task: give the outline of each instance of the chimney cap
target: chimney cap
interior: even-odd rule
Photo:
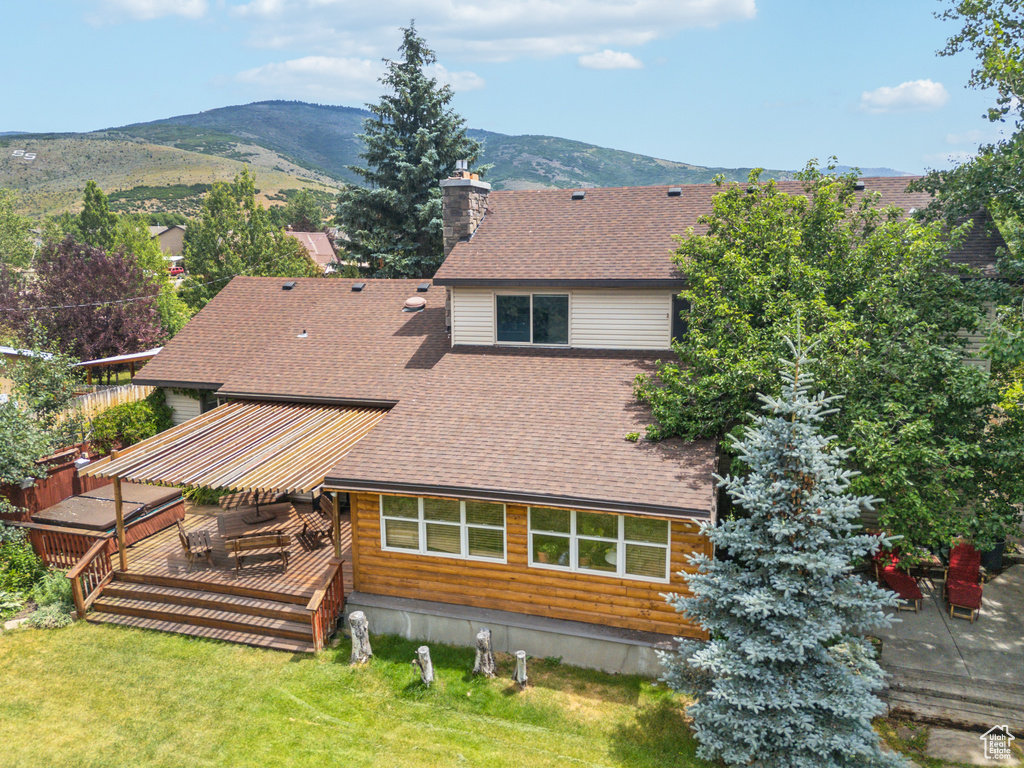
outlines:
[[[469,171],[469,163],[467,159],[456,160],[456,171]]]

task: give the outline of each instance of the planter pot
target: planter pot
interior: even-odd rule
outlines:
[[[981,566],[987,571],[991,572],[1001,570],[1005,548],[1005,538],[1001,541],[997,542],[993,548],[980,554]]]
[[[579,567],[589,567],[591,564],[591,559],[588,557],[579,557]]]
[[[541,563],[549,563],[549,558],[547,552],[537,552],[537,561]]]

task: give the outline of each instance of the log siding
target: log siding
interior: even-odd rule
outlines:
[[[671,520],[670,582],[650,582],[613,576],[530,567],[528,560],[528,514],[526,506],[506,504],[506,562],[475,561],[382,550],[381,541],[380,494],[352,493],[352,527],[355,588],[362,592],[522,613],[677,636],[704,637],[704,633],[666,603],[661,593],[688,591],[678,571],[693,571],[685,556],[699,551],[711,555],[710,543],[698,533],[698,523],[685,520]]]

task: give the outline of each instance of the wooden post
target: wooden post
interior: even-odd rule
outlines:
[[[86,367],[87,379],[87,383],[90,387],[92,384],[92,371],[91,367],[87,368]]]
[[[334,543],[335,557],[341,559],[342,546],[340,532],[340,499],[338,491],[332,494],[333,499],[332,508],[332,528]]]
[[[115,508],[120,570],[127,573],[126,539],[125,534],[121,482],[120,477],[114,476],[113,481]],[[114,452],[111,457],[116,457]]]
[[[425,687],[430,687],[434,680],[434,673],[428,646],[424,645],[417,648],[417,658],[412,661],[413,665],[419,667],[422,681]]]
[[[520,650],[515,653],[516,665],[512,678],[519,685],[521,689],[525,688],[528,682],[526,660],[527,655],[524,650]]]
[[[487,628],[483,628],[476,634],[476,658],[473,670],[473,674],[482,674],[488,677],[495,677],[496,673],[496,665],[492,649],[491,631]]]
[[[350,663],[353,665],[366,663],[372,655],[368,629],[368,621],[363,611],[354,611],[349,617],[352,645]]]

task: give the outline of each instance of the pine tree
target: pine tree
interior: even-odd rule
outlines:
[[[90,180],[86,184],[83,209],[78,218],[78,225],[81,241],[92,247],[106,250],[113,246],[113,238],[118,216],[109,210],[107,197],[95,181]]]
[[[350,167],[368,186],[350,186],[339,195],[336,221],[351,240],[346,249],[357,262],[368,263],[375,277],[432,277],[443,259],[443,236],[440,181],[452,175],[458,160],[476,161],[481,144],[466,137],[464,120],[448,107],[453,95],[449,85],[441,86],[424,72],[437,59],[411,24],[403,30],[400,61],[385,60],[388,69],[380,82],[391,90],[377,104],[367,105],[373,116],[364,123],[364,150],[361,155],[368,167]]]
[[[662,654],[667,671],[663,679],[676,689],[695,691],[700,698],[690,709],[702,757],[734,765],[782,768],[904,766],[900,757],[882,752],[870,720],[886,711],[876,694],[885,683],[869,642],[858,633],[890,624],[884,609],[895,606],[895,597],[852,573],[851,562],[876,552],[880,538],[859,533],[853,519],[878,500],[848,493],[852,472],[841,468],[852,449],[837,448],[819,429],[835,398],[810,394],[809,358],[790,344],[797,362],[785,363],[781,398],[761,397],[767,415],[758,416],[734,445],[750,473],[718,479],[746,515],[703,530],[717,550],[716,558],[694,557],[697,572],[685,575],[692,596],[668,595],[669,602],[709,632],[709,642],[681,641],[676,654]]]

